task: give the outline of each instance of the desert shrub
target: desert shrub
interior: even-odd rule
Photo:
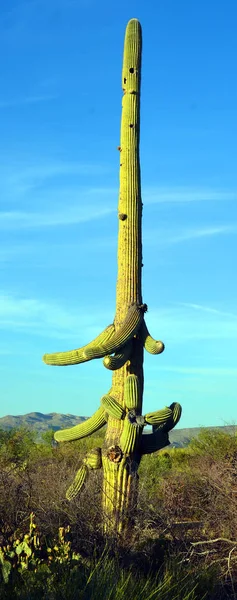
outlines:
[[[198,573],[215,568],[217,583],[219,577],[231,593],[237,565],[236,533],[237,529],[237,504],[235,440],[210,438],[215,451],[210,450],[212,444],[207,444],[207,438],[197,441],[199,451],[195,451],[193,446],[183,449],[167,449],[143,458],[141,464],[138,508],[131,542],[121,549],[119,538],[106,540],[101,537],[101,497],[102,475],[100,471],[92,472],[85,488],[79,496],[70,503],[65,499],[65,491],[72,481],[85,451],[84,440],[60,445],[55,450],[46,439],[43,444],[36,444],[34,439],[26,437],[26,448],[22,436],[1,436],[0,464],[0,545],[7,547],[19,536],[27,535],[30,512],[34,512],[41,535],[49,546],[57,537],[59,527],[69,528],[72,541],[71,551],[81,555],[80,570],[77,565],[64,565],[57,570],[44,559],[35,576],[34,571],[18,573],[15,584],[13,578],[10,598],[54,598],[55,589],[59,590],[57,598],[81,598],[75,591],[78,586],[84,587],[85,598],[93,598],[91,584],[87,586],[88,577],[99,595],[101,586],[107,586],[108,594],[115,594],[114,582],[133,596],[129,586],[137,586],[137,572],[141,577],[138,598],[143,597],[141,592],[158,594],[154,578],[158,570],[163,570],[160,576],[164,584],[164,565],[180,563],[194,579]],[[95,575],[93,570],[105,548],[111,559],[111,580],[107,572],[107,584],[103,578],[102,567],[98,566]],[[90,439],[87,449],[101,445],[101,438],[97,434]],[[184,581],[183,594],[189,589],[190,598],[200,598],[192,587],[186,589]],[[66,595],[66,578],[70,583],[70,596]],[[176,587],[176,598],[182,597],[180,590]],[[116,580],[118,565],[115,560],[119,560],[120,574]],[[150,581],[148,588],[144,588],[145,579]],[[232,546],[222,538],[234,541]],[[170,599],[175,588],[170,587]],[[27,597],[26,585],[31,591]],[[198,588],[201,595],[201,587],[199,578]],[[14,584],[23,595],[15,591]],[[208,540],[214,545],[205,545]],[[210,596],[213,600],[221,596]]]
[[[95,600],[109,599],[125,600],[129,594],[134,600],[149,600],[154,597],[163,600],[197,600],[203,598],[213,598],[212,593],[217,590],[215,571],[208,568],[205,572],[192,568],[188,571],[176,561],[169,561],[157,571],[143,572],[133,552],[130,555],[130,561],[126,566],[123,552],[118,548],[112,557],[109,549],[105,547],[100,556],[95,551],[88,561],[84,559],[80,555],[73,552],[69,528],[60,528],[57,540],[49,546],[35,523],[35,515],[30,515],[29,533],[19,539],[13,538],[12,543],[0,548],[0,588],[1,600],[16,598],[23,600],[74,600],[78,599]],[[206,592],[208,588],[208,597]]]
[[[34,431],[30,431],[24,428],[18,429],[12,429],[8,431],[0,431],[0,460],[1,464],[10,465],[14,468],[15,466],[19,467],[24,464],[35,451],[37,452],[36,435]]]
[[[209,456],[216,460],[223,458],[227,455],[233,455],[237,450],[237,440],[236,427],[233,426],[233,432],[232,434],[217,430],[207,429],[202,430],[197,438],[193,438],[190,442],[189,447],[190,452],[196,455],[202,455]]]
[[[181,450],[177,449],[169,451],[171,460],[161,474],[160,464],[159,452],[145,458],[142,470],[136,528],[140,543],[147,547],[151,545],[165,560],[170,554],[178,557],[189,565],[194,564],[217,565],[222,577],[230,582],[232,577],[237,579],[237,477],[236,442],[233,436],[211,436],[212,447],[207,443],[209,436],[201,434],[201,439],[196,442],[200,452],[194,452],[194,444],[190,447]],[[228,563],[231,568],[228,572]]]
[[[6,436],[4,440],[3,452],[0,456],[0,525],[1,533],[7,542],[14,532],[20,528],[26,533],[28,516],[30,512],[36,512],[40,528],[44,535],[54,536],[61,525],[70,524],[73,530],[74,544],[83,547],[85,552],[89,552],[100,527],[101,513],[100,508],[101,474],[96,472],[91,474],[88,484],[80,496],[70,503],[66,499],[65,494],[66,490],[73,480],[84,454],[81,444],[71,444],[59,445],[55,450],[46,444],[35,444],[34,439],[28,446],[28,437],[21,432],[21,436]],[[22,440],[18,446],[20,450],[18,458],[15,443],[16,438]],[[14,439],[14,452],[9,451],[9,442]],[[22,447],[26,441],[26,446],[23,453]],[[98,438],[91,441],[94,446]]]

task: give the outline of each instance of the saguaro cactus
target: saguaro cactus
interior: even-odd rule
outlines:
[[[67,497],[70,501],[83,487],[91,469],[103,468],[103,486],[102,499],[104,532],[125,532],[131,521],[136,503],[137,481],[137,471],[142,455],[158,450],[169,444],[168,431],[175,426],[181,416],[181,406],[175,402],[169,407],[142,416],[143,380],[143,347],[152,354],[160,354],[164,349],[164,344],[152,338],[145,323],[144,316],[148,306],[142,301],[141,280],[142,258],[141,221],[142,209],[139,152],[140,115],[141,48],[142,44],[141,27],[137,19],[131,19],[126,29],[122,74],[122,85],[123,91],[120,151],[120,186],[118,210],[119,229],[118,236],[118,270],[116,304],[116,311],[113,324],[109,325],[97,338],[82,348],[66,352],[45,355],[43,359],[46,364],[59,366],[78,364],[92,359],[104,357],[103,363],[105,367],[113,371],[112,386],[107,395],[103,396],[98,410],[86,421],[70,429],[62,430],[55,433],[55,440],[60,442],[78,439],[90,435],[107,423],[107,427],[103,447],[90,452],[86,456],[67,492]],[[146,424],[153,425],[153,432],[145,435],[142,430]]]

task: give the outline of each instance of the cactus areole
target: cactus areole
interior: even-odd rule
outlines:
[[[97,358],[103,358],[103,365],[113,371],[111,389],[101,398],[99,407],[92,417],[72,428],[55,432],[55,440],[59,442],[79,439],[89,435],[107,424],[104,442],[102,448],[96,448],[87,454],[67,492],[67,497],[70,501],[83,489],[91,470],[102,468],[103,474],[102,506],[103,516],[103,529],[106,534],[127,533],[133,521],[136,505],[138,475],[137,471],[142,455],[157,451],[169,444],[168,433],[177,423],[181,414],[181,406],[176,403],[155,412],[142,415],[143,381],[143,356],[144,348],[152,354],[160,354],[164,349],[164,344],[152,338],[145,323],[145,314],[148,306],[143,303],[141,284],[142,254],[141,224],[142,210],[139,152],[140,124],[140,97],[142,37],[140,24],[136,18],[128,22],[125,35],[122,76],[123,97],[122,102],[121,137],[119,149],[120,165],[120,184],[118,210],[118,269],[116,303],[116,311],[113,324],[109,325],[100,335],[84,347],[70,351],[45,355],[43,359],[46,364],[60,366],[77,364]],[[152,433],[144,434],[143,429],[146,424],[153,425]]]

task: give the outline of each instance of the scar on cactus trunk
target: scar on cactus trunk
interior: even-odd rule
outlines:
[[[89,435],[108,423],[102,448],[96,448],[87,454],[66,494],[68,500],[72,500],[81,490],[85,484],[91,470],[103,468],[102,506],[103,510],[103,531],[110,534],[119,533],[125,536],[131,525],[135,514],[138,479],[137,471],[141,459],[144,454],[155,452],[169,444],[168,432],[177,424],[181,415],[181,407],[177,402],[160,410],[142,415],[143,383],[143,354],[144,348],[152,354],[160,354],[164,349],[164,344],[152,338],[147,328],[144,316],[148,307],[143,303],[141,284],[142,254],[141,224],[142,210],[139,154],[141,57],[142,39],[140,22],[136,19],[131,19],[126,27],[122,74],[122,86],[123,90],[120,150],[120,185],[118,211],[118,270],[115,321],[92,341],[84,347],[70,351],[44,355],[43,359],[46,364],[60,366],[77,364],[97,358],[104,358],[103,363],[105,367],[113,371],[111,388],[107,394],[101,398],[100,405],[94,415],[81,424],[69,429],[61,430],[55,433],[55,440],[59,442],[75,440]],[[143,430],[146,424],[152,425],[152,433],[144,435]]]

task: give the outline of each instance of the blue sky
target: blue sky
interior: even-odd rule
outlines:
[[[124,33],[127,21],[134,16],[140,20],[143,31],[142,97],[141,102],[141,161],[144,210],[143,227],[143,299],[148,305],[147,323],[153,336],[164,341],[166,348],[161,356],[145,356],[144,412],[155,410],[174,401],[182,402],[183,412],[180,427],[236,424],[237,354],[237,284],[235,275],[237,219],[237,138],[236,29],[237,7],[235,0],[207,0],[126,1],[114,2],[91,0],[2,0],[0,11],[1,88],[0,99],[0,195],[0,326],[1,416],[35,411],[68,413],[90,416],[98,406],[100,398],[110,387],[111,376],[99,360],[72,367],[56,368],[46,366],[40,359],[45,352],[69,350],[87,343],[114,319],[117,266],[117,211],[119,159],[118,152],[122,95],[121,74]]]

